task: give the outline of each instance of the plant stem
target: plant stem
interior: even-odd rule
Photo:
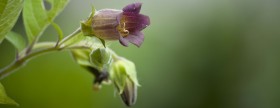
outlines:
[[[89,47],[81,46],[63,47],[59,47],[62,45],[67,41],[75,36],[81,32],[81,29],[79,28],[71,34],[66,37],[59,42],[58,46],[56,46],[56,43],[51,42],[47,42],[34,44],[34,48],[32,48],[32,52],[28,47],[26,51],[23,52],[29,52],[27,53],[20,53],[18,58],[14,59],[16,60],[11,63],[11,64],[0,70],[0,79],[2,79],[8,76],[24,65],[27,62],[31,59],[39,55],[55,51],[60,51],[66,49],[82,49],[87,48]]]
[[[53,47],[54,48],[50,48],[42,50],[32,53],[29,54],[23,57],[16,60],[6,67],[4,69],[0,70],[0,79],[2,79],[13,73],[13,72],[23,66],[24,66],[25,63],[32,58],[41,54],[54,51],[56,50],[60,50],[59,48]]]
[[[70,47],[62,49],[57,47],[53,47],[41,50],[31,53],[30,54],[16,60],[6,67],[4,69],[0,70],[0,79],[2,79],[8,76],[14,72],[18,69],[25,65],[25,63],[29,61],[31,59],[37,56],[48,53],[55,51],[61,51],[67,49],[87,49],[90,47],[80,46],[72,46],[74,47]]]

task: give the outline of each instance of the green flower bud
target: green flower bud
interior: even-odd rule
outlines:
[[[90,55],[90,61],[93,65],[101,70],[103,69],[110,64],[112,60],[112,56],[109,51],[105,48],[99,48],[97,49],[92,51]]]
[[[113,62],[111,66],[109,71],[111,79],[114,83],[122,99],[127,106],[131,106],[131,105],[135,104],[137,96],[137,86],[139,86],[139,85],[136,74],[136,69],[134,63],[126,59],[122,58],[121,58],[116,61]]]

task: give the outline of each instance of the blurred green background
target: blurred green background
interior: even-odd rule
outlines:
[[[141,86],[139,89],[138,100],[134,108],[280,108],[280,6],[280,0],[140,0],[143,4],[141,13],[149,15],[151,20],[151,25],[144,30],[145,36],[145,41],[140,49],[130,44],[130,47],[123,47],[117,42],[113,43],[111,47],[119,54],[135,62],[137,66],[138,74]],[[92,86],[93,76],[75,63],[68,52],[59,52],[40,56],[32,60],[14,74],[13,74],[1,81],[6,88],[8,95],[17,101],[21,106],[17,108],[124,108],[125,106],[122,102],[119,96],[114,94],[114,87],[105,85],[100,91],[93,91]],[[66,35],[69,34],[79,26],[79,22],[86,19],[91,10],[91,3],[97,9],[110,8],[121,9],[126,5],[136,0],[72,0],[61,14],[55,20],[61,27]],[[5,41],[0,46],[0,67],[2,68],[10,63],[13,59],[15,51],[11,44]],[[56,40],[56,33],[50,26],[44,34],[41,41]],[[24,30],[21,19],[13,30],[24,34]],[[0,105],[1,108],[16,108],[16,106]]]

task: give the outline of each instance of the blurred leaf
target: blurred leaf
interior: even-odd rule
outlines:
[[[24,5],[23,12],[23,16],[24,24],[29,42],[29,44],[38,39],[36,38],[39,37],[43,32],[46,28],[54,19],[65,7],[69,0],[47,0],[48,4],[49,2],[51,6],[51,9],[50,10],[46,10],[43,4],[44,0],[25,0]]]
[[[10,32],[6,35],[6,39],[13,44],[18,51],[18,52],[22,51],[25,47],[26,46],[26,42],[23,37],[19,34],[12,31]]]
[[[0,0],[0,32],[1,30],[0,35],[0,44],[5,37],[7,33],[11,30],[18,18],[22,8],[22,1],[24,0]]]
[[[0,83],[0,104],[7,104],[19,106],[19,104],[14,101],[14,100],[7,96],[7,94],[6,94],[4,86]]]

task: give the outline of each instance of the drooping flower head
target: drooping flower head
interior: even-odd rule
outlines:
[[[102,39],[107,40],[119,40],[122,45],[127,46],[128,46],[129,42],[139,47],[140,47],[142,43],[144,40],[144,35],[141,31],[150,25],[150,21],[149,17],[141,14],[140,13],[142,3],[132,3],[134,4],[130,4],[123,8],[123,10],[106,9],[100,10],[96,12],[92,19],[92,28],[95,36]]]

